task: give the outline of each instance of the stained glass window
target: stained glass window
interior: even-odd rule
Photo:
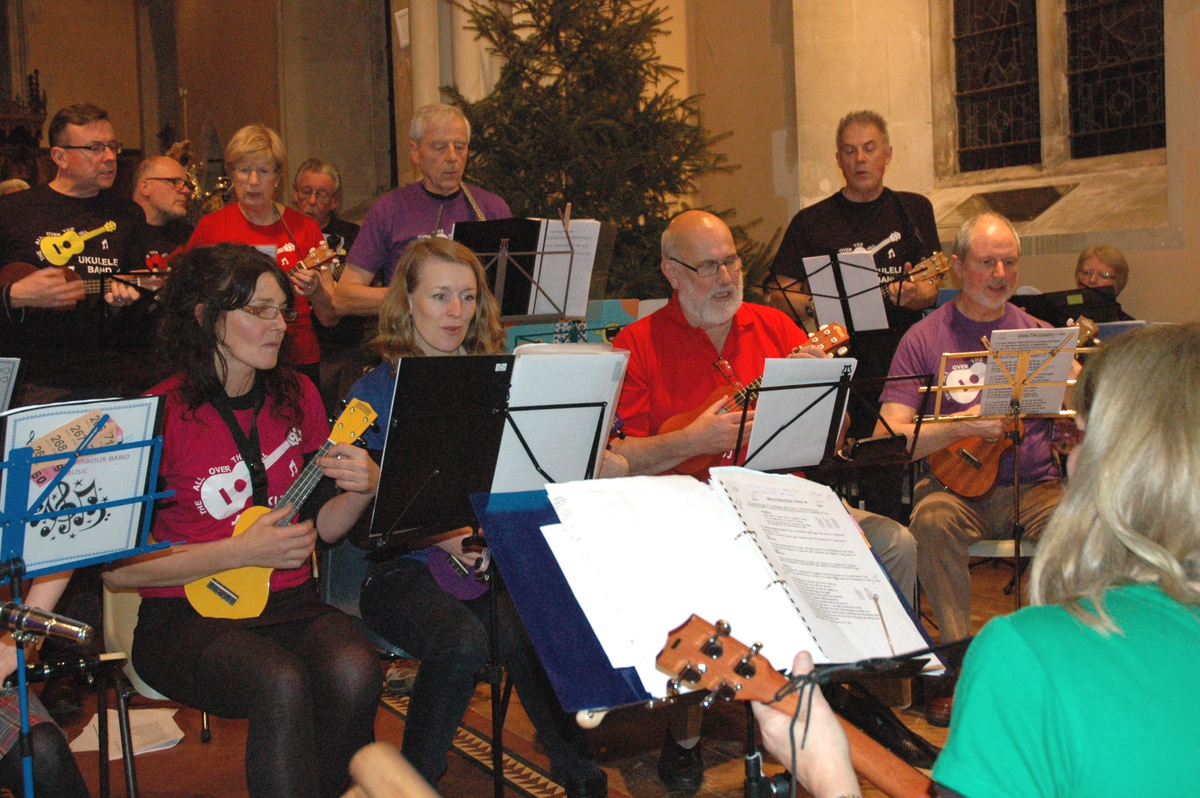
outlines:
[[[954,4],[955,28],[956,95],[958,118],[958,154],[960,172],[1036,163],[1041,162],[1041,142],[1037,53],[1036,0],[957,0]]]
[[[1071,156],[1079,158],[1165,147],[1164,17],[1162,0],[1067,0],[1068,68]]]

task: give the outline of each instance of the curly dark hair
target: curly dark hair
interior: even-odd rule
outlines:
[[[172,259],[170,276],[160,294],[162,318],[159,329],[161,353],[168,366],[181,378],[180,392],[191,412],[223,395],[226,390],[216,363],[225,364],[216,327],[222,315],[247,305],[252,298],[261,274],[272,274],[283,291],[289,306],[295,301],[291,283],[272,258],[248,245],[237,243],[222,243],[185,252]],[[273,404],[272,415],[299,425],[303,422],[303,411],[299,402],[300,384],[291,366],[291,339],[285,336],[276,367],[268,371],[259,371],[256,380]]]

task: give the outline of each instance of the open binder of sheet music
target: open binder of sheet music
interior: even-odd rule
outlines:
[[[766,474],[741,468],[715,468],[710,486],[684,476],[640,477],[546,485],[546,491],[562,523],[541,529],[580,605],[614,668],[634,667],[646,691],[657,697],[665,696],[665,679],[654,664],[665,634],[692,615],[729,621],[742,640],[763,642],[762,653],[773,662],[788,663],[798,649],[810,650],[818,663],[847,662],[876,657],[889,657],[925,648],[928,644],[840,500],[829,488],[796,477]]]

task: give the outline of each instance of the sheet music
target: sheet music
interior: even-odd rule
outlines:
[[[20,362],[20,358],[0,358],[0,413],[7,411],[10,407],[12,396],[15,390],[16,380]]]
[[[1051,350],[1062,345],[1064,350],[1074,349],[1077,340],[1079,327],[1043,329],[995,330],[989,338],[992,349],[998,352],[1013,352],[999,357],[1012,377],[1018,377],[1016,369],[1019,352],[1034,350]],[[1026,413],[1057,413],[1063,405],[1065,385],[1041,385],[1041,383],[1065,382],[1070,374],[1074,353],[1070,351],[1062,351],[1025,387],[1021,401],[1021,412]],[[1010,412],[1011,388],[1007,387],[1009,380],[993,358],[988,356],[984,384],[991,385],[1001,384],[1006,387],[982,389],[980,415],[998,415]],[[1049,358],[1048,353],[1030,355],[1027,377]]]
[[[838,259],[855,331],[886,329],[888,325],[879,279],[873,255],[867,252],[839,253]],[[819,324],[837,323],[851,329],[845,318],[829,256],[817,256],[803,259]]]
[[[710,477],[719,497],[739,516],[743,524],[755,533],[759,546],[776,573],[783,579],[823,651],[832,661],[849,662],[871,657],[889,657],[927,647],[926,641],[912,622],[886,575],[882,571],[858,527],[834,492],[828,487],[787,475],[765,474],[742,468],[714,467]]]
[[[764,641],[764,654],[775,661],[788,663],[799,648],[811,650],[819,661],[826,661],[780,585],[774,584],[751,537],[743,535],[739,520],[710,487],[687,476],[660,476],[588,481],[545,486],[562,523],[560,528],[548,527],[542,531],[614,668],[634,666],[647,692],[664,697],[666,680],[653,663],[667,633],[695,613],[707,618],[729,620],[742,639]]]
[[[561,220],[543,219],[538,252],[562,254],[539,254],[533,275],[539,286],[554,302],[535,289],[531,295],[529,315],[558,314],[560,310],[553,306],[557,303],[563,315],[582,318],[587,315],[587,303],[597,246],[601,231],[600,221],[582,219],[570,221],[570,245]],[[574,248],[574,259],[569,255],[572,244]],[[570,284],[568,289],[568,271],[570,275]]]
[[[819,387],[799,387],[791,390],[763,391],[759,396],[745,466],[759,470],[796,469],[817,465],[823,459],[831,418],[835,412],[840,419],[845,414],[845,403],[835,409],[836,388],[826,385]],[[766,360],[762,384],[763,388],[837,382],[844,373],[853,376],[857,361],[851,358],[771,358]],[[793,421],[760,452],[759,447],[781,427]],[[793,422],[794,417],[824,394],[819,402]]]
[[[509,397],[511,415],[541,467],[554,481],[563,482],[595,476],[598,472],[630,353],[599,344],[529,344],[517,348]],[[491,489],[494,493],[542,489],[547,481],[535,468],[510,422],[506,423]],[[520,410],[524,407],[581,403],[604,403],[604,407],[585,407],[536,410]],[[586,464],[594,453],[595,469],[589,475]],[[596,433],[598,425],[601,429],[598,440]]]
[[[10,460],[13,448],[34,447],[36,455],[73,451],[104,412],[111,420],[88,448],[147,440],[154,436],[161,395],[127,400],[97,400],[19,408],[5,414],[3,460]],[[45,520],[25,526],[23,555],[28,573],[53,572],[56,567],[137,547],[144,504],[136,503]],[[153,450],[146,446],[92,456],[81,456],[64,479],[51,491],[43,506],[45,512],[138,496],[153,488],[150,471]],[[65,461],[34,464],[29,486],[29,507],[33,506]],[[0,476],[4,480],[0,495],[0,512],[5,507],[10,486],[8,468]]]

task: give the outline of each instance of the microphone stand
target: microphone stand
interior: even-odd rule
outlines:
[[[33,634],[14,628],[10,630],[15,643],[17,664],[16,669],[20,715],[20,726],[19,741],[22,763],[24,794],[30,798],[34,796],[33,786],[32,749],[29,721],[28,692],[24,646],[36,638]],[[22,580],[25,570],[23,558],[15,557],[5,563],[0,564],[0,577],[7,577],[10,581],[12,601],[17,604],[22,603]]]

